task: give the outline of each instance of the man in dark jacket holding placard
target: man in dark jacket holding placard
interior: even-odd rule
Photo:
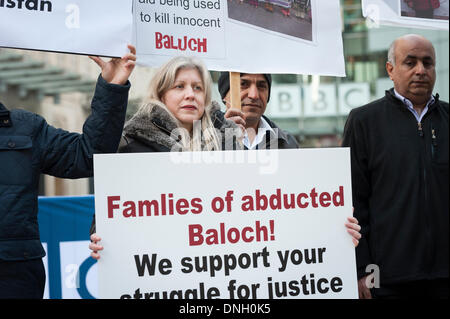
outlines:
[[[99,77],[92,102],[92,113],[83,125],[83,134],[73,133],[52,127],[40,116],[24,110],[9,110],[0,102],[0,298],[43,298],[45,274],[42,258],[46,255],[40,241],[37,213],[38,182],[41,173],[63,178],[80,178],[93,176],[93,153],[114,153],[117,149],[124,123],[130,85],[128,79],[135,65],[135,47],[129,46],[130,52],[121,59],[113,59],[107,63],[98,57],[91,57],[102,69],[102,73]]]
[[[449,163],[449,104],[432,95],[436,77],[434,48],[430,41],[418,35],[406,35],[394,41],[389,50],[387,71],[394,84],[394,88],[386,92],[386,97],[351,111],[345,127],[343,145],[351,148],[352,181],[354,214],[360,223],[362,237],[356,251],[360,298],[448,298],[449,254],[449,187],[448,183]],[[370,272],[374,279],[366,278]]]

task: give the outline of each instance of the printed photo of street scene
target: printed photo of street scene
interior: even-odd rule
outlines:
[[[313,41],[313,18],[311,7],[311,0],[228,0],[228,17],[234,20],[279,33],[309,41]]]
[[[401,9],[401,16],[406,17],[427,19],[440,20],[449,20],[449,4],[450,0],[399,0]]]

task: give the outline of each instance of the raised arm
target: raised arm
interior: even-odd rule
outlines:
[[[41,117],[36,114],[35,118],[37,131],[34,144],[40,148],[40,156],[39,160],[41,172],[51,175],[64,178],[76,178],[92,176],[93,158],[93,153],[112,153],[116,152],[120,139],[124,123],[130,85],[128,78],[134,68],[136,59],[134,46],[129,46],[131,52],[120,58],[114,58],[107,62],[98,57],[91,57],[102,69],[102,73],[99,77],[92,102],[92,112],[84,124],[82,134],[68,132],[64,130],[55,128],[50,125]]]

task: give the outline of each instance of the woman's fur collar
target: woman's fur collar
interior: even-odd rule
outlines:
[[[171,133],[174,129],[178,128],[177,121],[169,112],[160,101],[153,100],[149,102],[150,113],[143,110],[138,111],[125,125],[124,130],[124,134],[128,137],[139,140],[144,143],[157,143],[171,149],[179,142],[171,137]],[[224,118],[224,114],[220,110],[220,106],[217,102],[213,101],[210,106],[206,111],[209,111],[210,116],[214,126],[225,136],[224,133],[226,128],[237,128],[238,126],[233,122]]]

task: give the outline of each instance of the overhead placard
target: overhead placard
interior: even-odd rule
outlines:
[[[445,30],[449,31],[449,0],[432,0],[428,1],[418,0],[362,0],[362,4],[363,16],[369,18],[369,23],[376,26],[380,24],[394,26],[415,28]]]
[[[96,225],[104,249],[98,262],[99,298],[163,299],[168,298],[202,299],[215,298],[229,299],[294,298],[358,298],[354,247],[344,225],[352,210],[349,149],[333,149],[285,150],[176,153],[155,153],[100,155],[94,156]]]
[[[0,47],[4,47],[39,50],[71,53],[122,57],[127,51],[127,44],[132,43],[132,0],[99,0],[93,1],[75,0],[0,0]]]
[[[220,0],[134,0],[135,41],[139,63],[151,66],[158,66],[172,57],[178,55],[194,55],[202,58],[210,70],[232,71],[254,73],[295,73],[340,76],[345,76],[339,0],[318,1],[314,0],[238,0],[234,1]]]

